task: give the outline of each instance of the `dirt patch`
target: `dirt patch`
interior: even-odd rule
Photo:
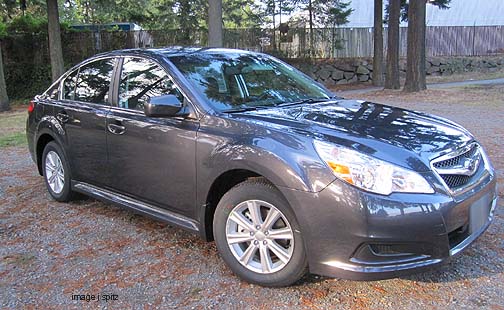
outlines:
[[[461,87],[438,89],[430,89],[416,93],[406,93],[401,90],[384,90],[367,92],[362,94],[352,94],[344,96],[347,98],[364,99],[376,102],[381,102],[389,104],[404,104],[406,105],[427,103],[432,104],[439,104],[445,106],[459,105],[478,106],[485,110],[496,108],[501,108],[504,103],[504,84],[491,84],[489,85],[476,85]]]
[[[458,73],[449,75],[439,76],[427,76],[426,80],[428,84],[439,83],[461,82],[468,81],[474,81],[496,79],[504,78],[504,70],[498,70],[493,72],[472,72]],[[335,92],[364,89],[374,87],[370,81],[368,82],[364,82],[347,84],[330,86],[330,89]],[[400,84],[404,85],[405,80],[404,77],[400,77]]]
[[[495,70],[492,72],[480,72],[478,71],[461,73],[457,73],[449,75],[437,76],[427,76],[427,83],[438,83],[455,82],[471,80],[480,80],[491,79],[504,78],[504,68],[499,70]]]

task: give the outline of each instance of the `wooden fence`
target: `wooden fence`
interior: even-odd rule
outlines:
[[[427,56],[480,56],[500,54],[504,54],[504,26],[476,26],[472,27],[456,26],[429,26],[426,32],[426,49]],[[314,54],[320,58],[361,57],[373,57],[373,28],[339,28],[337,29],[314,29]],[[276,33],[276,48],[289,58],[305,57],[309,55],[309,29],[292,29],[286,34]],[[407,28],[400,28],[400,56],[406,56],[407,38]],[[274,49],[272,45],[261,47],[267,51]],[[387,32],[385,28],[384,35],[385,46],[387,41]],[[261,49],[259,45],[254,49]]]
[[[326,29],[314,29],[313,38],[313,45],[310,44],[310,34],[308,29],[290,29],[287,33],[281,34],[270,29],[224,29],[224,47],[261,51],[285,58],[305,58],[313,55],[317,58],[336,58],[373,57],[373,28],[342,28]],[[196,30],[189,33],[174,29],[169,30],[137,31],[67,32],[63,34],[63,46],[66,63],[74,63],[98,53],[117,49],[141,47],[182,46],[207,46],[207,30]],[[438,27],[427,27],[426,38],[427,56],[482,56],[504,54],[504,26],[487,26],[465,27],[440,26]],[[26,34],[6,37],[2,45],[6,62],[25,61],[18,58],[20,49],[34,54],[33,59],[40,59],[42,64],[47,58],[47,36],[42,34],[38,35]],[[406,46],[407,28],[400,28],[400,56],[406,56]],[[384,35],[385,47],[387,40],[387,32],[385,28]],[[314,52],[309,53],[312,45]]]
[[[427,26],[426,36],[427,56],[480,56],[500,54],[504,53],[504,26]],[[266,52],[287,58],[297,58],[310,57],[310,34],[308,29],[291,29],[286,33],[281,34],[278,30],[274,32],[270,29],[224,29],[224,46]],[[325,28],[321,29],[314,29],[313,38],[314,55],[318,58],[372,57],[373,51],[373,28]],[[136,31],[124,34],[127,38],[124,42],[129,47],[144,47],[178,45],[194,45],[205,46],[207,42],[207,32],[203,30],[184,34],[177,30],[157,30],[155,31]],[[107,49],[117,35],[109,32],[95,33],[93,39],[96,43],[97,50]],[[400,56],[406,56],[407,28],[400,28]],[[387,43],[387,32],[385,28],[384,35],[384,42]],[[76,36],[83,35],[76,32]]]

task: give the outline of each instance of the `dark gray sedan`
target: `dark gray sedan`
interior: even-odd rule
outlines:
[[[59,201],[69,201],[78,192],[104,200],[198,233],[203,239],[215,241],[222,258],[236,274],[247,281],[267,286],[283,286],[293,284],[308,271],[322,275],[355,279],[376,279],[390,277],[446,262],[476,239],[490,224],[496,204],[496,177],[486,153],[470,133],[457,124],[439,117],[368,102],[338,98],[325,88],[290,66],[268,55],[228,49],[166,48],[116,51],[95,56],[70,69],[44,93],[30,102],[27,130],[30,151],[52,197]]]

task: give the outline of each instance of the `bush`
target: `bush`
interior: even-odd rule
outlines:
[[[2,39],[5,35],[6,37],[7,31],[7,27],[5,23],[4,25],[4,23],[0,21],[0,39]]]
[[[7,87],[7,92],[11,99],[21,99],[32,98],[35,94],[39,94],[46,90],[51,83],[51,72],[49,64],[35,66],[30,63],[10,63],[5,65],[5,75]]]
[[[30,14],[26,14],[24,15],[16,16],[8,23],[7,28],[7,34],[30,33],[36,33],[47,32],[47,19],[44,17],[37,17]]]

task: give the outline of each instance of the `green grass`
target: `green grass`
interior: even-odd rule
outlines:
[[[11,146],[16,146],[23,145],[27,143],[25,131],[25,127],[27,115],[26,109],[22,108],[23,109],[17,108],[11,111],[7,112],[0,113],[0,148]]]
[[[0,137],[0,148],[10,146],[17,146],[26,144],[27,142],[26,134],[24,132],[20,133],[18,133],[20,132],[12,134],[3,136]]]

